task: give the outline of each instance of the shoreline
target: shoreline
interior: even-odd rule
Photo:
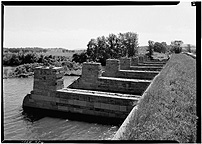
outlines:
[[[14,75],[8,76],[3,75],[3,79],[16,78],[24,78],[33,77],[34,76],[34,72],[31,72],[27,73],[23,73],[18,75]],[[69,71],[69,72],[64,74],[64,76],[81,76],[81,71],[77,70],[77,71],[72,70],[74,71]]]

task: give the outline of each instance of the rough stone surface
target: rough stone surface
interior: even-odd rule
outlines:
[[[144,56],[140,56],[138,57],[139,59],[138,63],[144,63]]]
[[[153,67],[143,66],[132,66],[131,65],[130,70],[134,70],[145,71],[159,71],[163,68],[161,67],[157,67],[151,66]]]
[[[102,73],[97,71],[98,70],[102,71],[99,69],[100,65],[96,64],[84,64],[84,69],[86,69],[91,70],[91,72],[81,73],[83,75],[69,86],[70,88],[79,89],[95,90],[102,91],[116,92],[121,93],[125,93],[132,94],[141,95],[148,86],[149,85],[151,81],[130,79],[120,78],[113,78],[111,74],[113,73],[109,72],[109,75],[112,77],[103,77],[99,75],[98,76],[98,72],[100,74]],[[117,71],[115,75],[119,75],[119,71]],[[114,66],[117,66],[117,61],[115,65],[114,63]],[[90,79],[89,77],[89,73],[90,73],[91,77]],[[97,69],[95,70],[92,69]]]
[[[139,58],[137,57],[132,57],[131,60],[131,66],[137,66],[139,61]]]
[[[145,79],[149,80],[153,79],[155,75],[156,76],[159,72],[160,71],[149,71],[127,70],[120,70],[120,64],[118,60],[108,59],[106,63],[106,67],[105,70],[102,74],[102,76],[107,77],[115,77],[120,78],[137,79],[142,79],[147,80]],[[122,60],[119,60],[123,63],[121,64],[130,63],[128,60],[130,60],[130,59],[122,58]],[[141,65],[146,67],[149,66],[153,66],[153,64],[151,64],[145,65],[143,64]],[[131,58],[134,59],[136,59],[138,63],[138,59],[136,56],[135,58]],[[127,69],[130,69],[131,65],[130,67],[127,67]],[[144,69],[142,70],[146,70],[148,69]],[[132,60],[131,61],[132,63]]]
[[[78,86],[76,86],[77,89],[63,88],[63,81],[62,77],[63,75],[62,68],[49,68],[39,67],[35,69],[34,82],[34,87],[32,92],[25,97],[23,103],[23,107],[32,107],[53,110],[86,114],[92,115],[96,115],[108,117],[121,118],[125,118],[139,99],[140,97],[139,95],[135,95],[115,93],[107,92],[96,91],[92,91],[93,87],[97,86],[97,88],[105,85],[112,85],[109,89],[116,89],[113,85],[118,80],[109,79],[101,77],[102,72],[101,69],[101,65],[97,63],[84,63],[82,71],[81,82],[77,81],[78,82]],[[79,89],[78,90],[79,86],[84,86],[84,88],[90,90],[83,90]],[[125,81],[121,81],[122,83]],[[121,84],[118,85],[121,86]]]
[[[122,57],[124,58],[120,58],[120,69],[125,70],[129,69],[131,64],[130,61],[131,61],[130,58],[128,58]]]
[[[105,76],[111,77],[116,76],[118,72],[120,69],[120,61],[116,59],[107,59],[106,61]]]
[[[53,110],[86,114],[104,116],[104,117],[125,118],[134,106],[138,101],[142,94],[146,89],[149,85],[154,76],[157,75],[159,70],[161,70],[161,67],[154,67],[150,66],[155,64],[151,62],[144,65],[144,57],[140,58],[136,57],[131,59],[127,58],[121,58],[120,60],[110,59],[106,61],[106,65],[105,72],[102,71],[100,63],[83,63],[82,72],[82,76],[72,83],[68,88],[64,88],[63,79],[64,73],[62,67],[37,67],[34,72],[34,82],[33,91],[24,98],[23,103],[23,107],[32,107]],[[139,62],[142,62],[141,67]]]

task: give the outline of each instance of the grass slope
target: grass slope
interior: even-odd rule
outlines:
[[[174,54],[161,72],[156,78],[148,91],[140,101],[139,100],[138,108],[126,129],[125,134],[119,139],[136,140],[174,140],[182,143],[187,142],[196,142],[196,125],[197,121],[196,110],[196,60],[184,54]]]

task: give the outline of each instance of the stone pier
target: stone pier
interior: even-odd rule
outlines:
[[[148,71],[160,71],[162,69],[165,64],[166,63],[157,63],[157,64],[153,62],[146,62],[144,61],[144,57],[138,58],[140,57],[132,57],[134,58],[129,59],[131,58],[122,58],[121,57],[120,62],[123,66],[120,67],[121,70],[133,70]]]
[[[147,80],[151,80],[160,72],[158,71],[152,71],[136,70],[130,70],[131,64],[130,59],[123,59],[123,57],[120,61],[115,59],[109,59],[106,61],[106,65],[105,72],[101,74],[106,77],[114,77],[121,78],[134,79]],[[122,71],[121,69],[122,67]]]
[[[23,107],[24,109],[28,107],[35,108],[66,112],[77,113],[98,116],[114,118],[118,118],[125,119],[129,113],[136,104],[141,96],[150,84],[152,80],[159,72],[163,68],[164,63],[155,64],[155,62],[145,63],[146,61],[144,57],[139,58],[134,58],[130,59],[126,58],[121,58],[120,60],[112,59],[108,59],[106,62],[106,66],[105,71],[103,71],[100,63],[83,63],[82,71],[82,75],[76,80],[66,88],[64,88],[63,79],[64,72],[62,67],[37,67],[34,71],[34,82],[33,89],[30,94],[26,95],[23,101]]]

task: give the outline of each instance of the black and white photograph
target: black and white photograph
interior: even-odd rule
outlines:
[[[200,47],[197,43],[197,15],[196,10],[201,3],[192,1],[180,2],[173,1],[167,2],[105,1],[71,2],[65,1],[58,2],[54,1],[25,1],[1,1],[2,22],[1,75],[2,82],[1,93],[1,130],[1,143],[17,142],[21,143],[72,142],[85,142],[94,141],[98,143],[107,142],[113,143],[128,142],[159,142],[200,143],[201,137],[196,131],[201,131],[199,111],[196,110],[201,108],[201,98],[197,101],[200,96],[196,84],[202,79],[196,79],[201,73],[195,72],[199,69],[196,57],[196,52],[198,57]]]

